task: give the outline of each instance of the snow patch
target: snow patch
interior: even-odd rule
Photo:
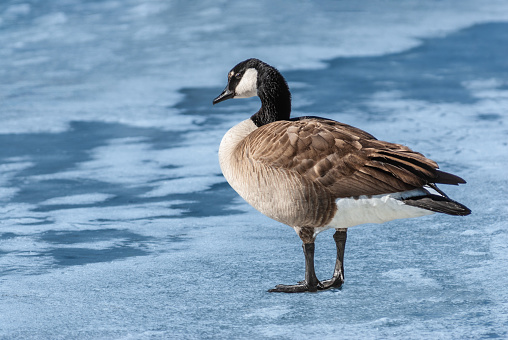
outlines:
[[[74,195],[59,197],[51,198],[38,204],[45,205],[79,205],[99,203],[103,202],[115,196],[114,195],[101,193],[90,193],[88,194]]]

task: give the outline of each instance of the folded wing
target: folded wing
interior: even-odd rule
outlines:
[[[460,177],[438,170],[438,165],[433,161],[403,145],[380,141],[362,130],[331,120],[315,117],[304,117],[296,120],[274,122],[258,128],[245,138],[241,145],[245,155],[251,162],[261,162],[266,166],[298,174],[307,180],[320,184],[328,189],[333,196],[337,198],[384,194],[410,190],[434,183],[454,184],[465,183]]]

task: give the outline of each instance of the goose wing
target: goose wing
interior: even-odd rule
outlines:
[[[274,122],[256,129],[243,140],[242,146],[245,156],[252,162],[261,162],[266,166],[296,173],[308,180],[319,183],[328,189],[335,198],[391,193],[414,189],[430,183],[442,183],[451,184],[466,183],[462,178],[437,170],[438,165],[433,161],[403,145],[380,141],[371,135],[357,128],[331,120],[316,117],[304,118],[296,120]]]

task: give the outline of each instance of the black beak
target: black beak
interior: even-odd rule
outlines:
[[[228,86],[227,85],[226,87],[222,93],[217,97],[213,100],[213,105],[217,104],[218,103],[234,97],[234,92],[229,90]]]

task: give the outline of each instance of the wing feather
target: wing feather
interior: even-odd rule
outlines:
[[[439,171],[435,162],[403,145],[380,141],[364,131],[345,124],[317,117],[303,118],[295,120],[274,122],[263,126],[255,130],[244,139],[241,145],[250,161],[263,163],[264,165],[284,171],[298,174],[305,182],[310,181],[324,186],[335,198],[365,195],[374,195],[415,189],[429,183],[439,183],[456,184],[464,181],[459,177]]]

